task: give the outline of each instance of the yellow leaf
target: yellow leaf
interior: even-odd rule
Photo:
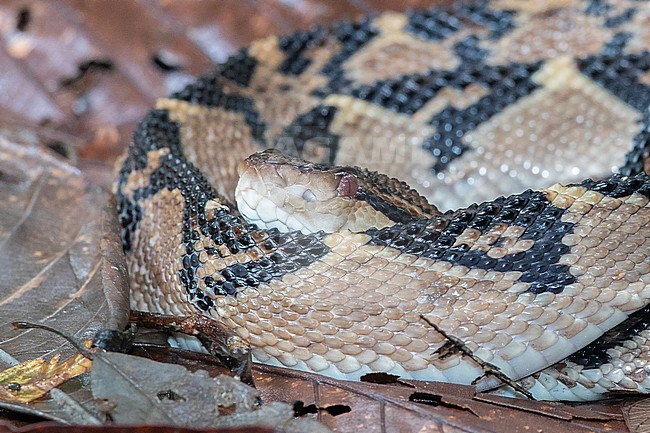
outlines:
[[[60,355],[56,354],[49,362],[42,358],[26,361],[0,372],[0,400],[17,403],[28,403],[44,395],[52,389],[71,378],[89,371],[92,361],[79,354],[59,363]]]

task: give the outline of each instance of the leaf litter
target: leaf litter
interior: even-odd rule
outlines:
[[[97,331],[104,328],[122,329],[127,325],[129,308],[127,273],[113,209],[104,190],[92,185],[79,170],[48,149],[37,130],[17,130],[0,125],[0,268],[6,270],[0,274],[0,371],[14,367],[24,374],[32,374],[38,385],[15,378],[8,380],[4,389],[14,396],[38,388],[42,390],[82,371],[84,362],[78,359],[76,349],[63,338],[38,329],[16,329],[10,323],[17,321],[25,321],[53,327],[79,340],[92,339]],[[98,423],[96,406],[82,374],[64,383],[56,389],[29,403],[8,399],[0,399],[0,408],[26,413],[68,423]]]
[[[13,329],[7,324],[17,319],[51,325],[79,339],[91,338],[97,331],[108,328],[119,330],[125,329],[128,312],[127,285],[120,242],[106,193],[87,182],[83,174],[34,140],[21,140],[26,134],[6,134],[0,128],[0,265],[13,271],[0,274],[0,370],[41,357],[50,361],[58,352],[63,360],[77,354],[63,339],[42,331]],[[390,377],[368,377],[366,382],[344,382],[279,368],[256,366],[253,373],[263,402],[281,402],[258,407],[249,414],[228,413],[227,408],[236,409],[238,405],[210,407],[196,412],[218,413],[222,422],[235,414],[258,418],[261,408],[268,410],[271,418],[283,419],[295,412],[306,414],[301,418],[290,418],[290,423],[320,421],[332,430],[374,432],[419,430],[428,431],[481,431],[507,425],[513,431],[528,431],[535,426],[556,431],[626,431],[619,404],[606,402],[577,406],[507,399],[475,393],[473,387],[408,381]],[[91,374],[76,376],[29,404],[3,401],[0,407],[24,412],[71,424],[97,424],[119,419],[119,399],[99,400],[91,393]],[[187,398],[187,392],[171,386],[158,386],[154,397],[146,398],[145,403],[176,410],[197,403]],[[167,355],[157,354],[158,360],[187,363],[188,354],[163,349]],[[198,356],[193,369],[204,369],[215,375],[207,358]],[[628,412],[628,423],[638,419],[639,409]],[[5,383],[16,390],[23,383],[13,380]],[[155,350],[148,348],[143,355],[155,354]],[[291,423],[282,428],[289,432]],[[155,420],[159,425],[165,417]]]
[[[214,427],[255,426],[280,428],[287,431],[297,427],[304,429],[299,431],[326,432],[331,431],[310,418],[294,418],[294,407],[289,403],[273,402],[263,405],[257,390],[227,375],[212,377],[204,370],[190,372],[184,366],[162,363],[121,353],[101,353],[95,357],[91,374],[91,385],[94,398],[107,401],[107,416],[116,424],[159,424],[201,428]]]

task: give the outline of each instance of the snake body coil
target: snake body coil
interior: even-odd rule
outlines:
[[[650,6],[640,1],[577,1],[563,7],[505,0],[406,14],[388,13],[373,19],[258,41],[179,93],[161,100],[139,125],[117,181],[118,208],[132,283],[132,308],[181,316],[203,314],[213,317],[251,344],[255,359],[351,380],[372,371],[388,371],[406,378],[470,383],[485,372],[460,353],[443,353],[446,340],[419,317],[424,316],[447,333],[462,340],[475,355],[495,365],[540,398],[593,399],[610,390],[650,390],[650,306],[650,185],[648,159],[650,132]],[[261,229],[243,219],[232,202],[238,164],[250,154],[269,146],[318,163],[364,166],[408,182],[444,213],[363,231],[308,234]],[[390,206],[381,209],[392,219]]]

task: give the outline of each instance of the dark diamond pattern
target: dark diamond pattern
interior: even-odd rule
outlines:
[[[297,32],[288,36],[280,37],[278,43],[279,47],[285,54],[285,59],[279,67],[279,72],[288,75],[296,76],[304,72],[312,62],[306,55],[308,51],[322,44],[326,39],[328,35],[328,31],[321,27],[314,27],[313,29]]]
[[[222,85],[218,80],[218,74],[213,74],[199,78],[195,83],[188,86],[180,92],[175,93],[170,97],[196,104],[211,107],[219,107],[229,111],[238,112],[244,114],[245,120],[251,131],[252,136],[262,143],[266,125],[261,119],[259,114],[252,99],[236,94],[232,94],[225,92]]]

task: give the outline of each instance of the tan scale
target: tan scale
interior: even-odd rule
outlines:
[[[631,38],[626,48],[628,52],[635,53],[642,53],[647,50],[650,45],[650,10],[647,8],[639,7],[631,22],[622,27],[631,34]],[[630,7],[638,7],[638,4],[629,1]]]
[[[184,200],[178,191],[163,190],[155,196],[142,202],[143,217],[137,234],[133,240],[133,251],[130,259],[127,263],[132,286],[131,309],[178,316],[191,316],[195,312],[194,308],[187,300],[185,293],[179,290],[165,292],[164,287],[182,287],[176,270],[182,268],[182,219],[184,204]],[[154,210],[165,207],[165,212]]]
[[[156,169],[160,167],[160,157],[169,154],[169,149],[165,148],[154,151],[147,152],[147,167],[141,171],[131,173],[129,176],[123,189],[125,193],[131,194],[140,188],[146,187],[149,183],[149,177]]]
[[[475,160],[458,159],[451,162],[445,175],[443,186],[439,185],[432,194],[423,193],[434,203],[450,201],[448,197],[456,197],[455,205],[460,206],[482,199],[477,191],[492,190],[495,197],[507,193],[502,187],[516,185],[522,190],[528,187],[541,188],[551,179],[561,179],[565,182],[577,181],[586,177],[598,178],[612,171],[612,167],[623,165],[625,152],[633,138],[639,131],[640,113],[620,101],[578,72],[569,57],[558,57],[544,65],[534,77],[543,87],[496,115],[492,119],[464,135],[462,140],[482,158],[480,166]],[[467,179],[472,179],[472,190],[458,189]],[[578,152],[585,141],[593,143]],[[496,155],[509,155],[505,162]]]
[[[488,93],[488,90],[483,86],[477,83],[473,83],[461,90],[454,88],[444,88],[436,94],[434,98],[429,101],[413,115],[413,121],[425,124],[428,120],[448,106],[451,106],[461,110],[466,108],[475,103]]]
[[[305,71],[298,76],[287,76],[275,73],[284,60],[284,55],[278,47],[278,37],[272,37],[253,42],[247,52],[259,62],[248,86],[244,87],[235,85],[241,94],[252,98],[262,118],[269,126],[266,139],[269,143],[283,131],[284,126],[290,124],[298,114],[307,110],[318,103],[319,99],[311,95],[314,90],[326,84],[326,78],[317,73],[338,49],[337,42],[328,39],[323,45],[310,50],[305,55],[312,61]],[[280,93],[283,98],[277,98]]]
[[[336,50],[336,44],[330,42],[319,48],[313,50],[308,54],[311,62],[304,73],[296,77],[277,74],[274,68],[258,65],[248,86],[238,88],[239,93],[252,99],[258,112],[269,127],[266,138],[269,143],[277,136],[283,132],[284,127],[292,122],[298,114],[305,112],[319,102],[319,98],[312,96],[311,93],[318,88],[325,85],[327,81],[325,77],[316,73],[331,57],[331,53]],[[282,94],[282,98],[277,97]]]
[[[226,197],[231,197],[237,181],[233,176],[240,161],[239,157],[231,151],[219,150],[220,145],[226,148],[237,148],[244,152],[254,153],[259,147],[252,136],[247,125],[243,114],[230,112],[220,108],[213,108],[203,107],[179,100],[163,98],[158,100],[155,108],[168,110],[170,119],[181,123],[181,139],[185,142],[191,141],[195,146],[184,148],[188,160],[196,165],[216,187],[219,194]],[[219,125],[223,122],[238,127],[224,128]]]
[[[426,192],[427,179],[430,179],[430,168],[435,162],[435,157],[421,147],[424,140],[434,132],[429,125],[414,123],[408,116],[396,113],[378,106],[346,96],[335,95],[327,98],[324,103],[340,108],[330,128],[333,133],[341,135],[340,149],[335,162],[339,165],[354,165],[354,161],[365,161],[364,166],[371,170],[380,172],[392,177],[398,177],[422,193]]]
[[[424,345],[412,344],[413,340],[402,334],[412,327],[423,326],[418,315],[425,314],[449,333],[461,339],[473,350],[498,364],[507,360],[515,375],[531,367],[529,358],[525,365],[517,363],[517,357],[530,348],[538,352],[542,362],[551,362],[558,345],[582,346],[581,340],[601,333],[625,317],[624,312],[641,308],[650,294],[650,263],[631,273],[626,255],[619,255],[620,261],[613,260],[607,248],[616,248],[650,221],[649,201],[640,194],[621,199],[610,198],[584,188],[556,185],[546,191],[548,198],[555,206],[569,209],[563,219],[577,223],[572,233],[565,236],[563,242],[572,248],[566,264],[574,264],[569,271],[578,277],[576,283],[559,294],[547,293],[536,295],[526,292],[527,284],[519,283],[513,292],[513,282],[521,276],[521,272],[472,272],[464,267],[447,264],[441,268],[432,260],[420,258],[412,265],[390,266],[396,257],[405,255],[389,248],[364,246],[368,238],[364,234],[354,235],[354,243],[335,233],[325,239],[332,250],[313,270],[308,267],[297,280],[285,275],[282,282],[301,293],[292,293],[292,308],[305,314],[315,307],[330,312],[316,319],[331,323],[338,329],[353,330],[347,337],[363,335],[351,319],[350,298],[363,299],[362,308],[378,303],[377,313],[391,316],[391,322],[377,321],[381,328],[370,331],[383,335],[386,366],[422,369],[422,365],[436,365],[435,349],[445,342],[438,335]],[[524,251],[532,246],[529,240],[515,241],[525,229],[512,226],[495,228],[485,236],[493,242],[496,233],[513,235],[512,246]],[[295,350],[295,345],[285,344],[259,355],[263,359],[274,356],[287,366],[296,366],[295,360],[288,355]],[[335,363],[341,372],[349,374],[365,368],[359,359],[351,360],[357,353],[348,353]],[[327,343],[332,348],[340,348],[342,338],[323,338],[331,328],[316,327],[311,343]],[[637,251],[650,252],[650,237],[630,238],[629,252]],[[464,233],[458,239],[472,248],[487,244],[477,234]],[[361,268],[357,262],[347,265],[347,261],[366,248],[373,249]],[[621,226],[606,223],[623,219],[631,227],[628,233],[615,230]],[[364,279],[340,280],[342,273],[350,275],[362,269]],[[358,318],[364,330],[373,323],[366,314]],[[288,325],[276,335],[279,343],[284,338],[296,338],[285,335]],[[405,346],[421,348],[423,353],[399,351]],[[346,306],[345,317],[336,318],[337,306]],[[300,336],[307,331],[298,324],[290,327]],[[436,285],[446,277],[452,277],[451,285]],[[624,274],[628,284],[612,284]],[[423,364],[428,350],[433,354],[428,363]],[[248,326],[240,335],[254,333]],[[402,303],[416,300],[408,309]],[[419,272],[421,280],[408,277]],[[274,290],[282,291],[282,285],[273,285]],[[418,271],[438,267],[440,271]],[[609,288],[609,293],[602,295],[603,288]],[[318,282],[311,280],[318,274]],[[336,301],[329,300],[336,295]]]
[[[513,62],[527,63],[539,60],[565,55],[573,57],[583,57],[598,54],[602,48],[613,36],[614,30],[602,26],[602,17],[587,16],[581,12],[585,4],[577,3],[573,6],[562,8],[552,8],[543,10],[526,17],[527,21],[525,26],[521,26],[499,40],[493,45],[488,42],[483,45],[492,50],[493,55],[489,57],[488,63],[495,65]]]
[[[533,14],[543,13],[550,10],[569,7],[580,7],[582,4],[580,0],[541,0],[532,2],[517,0],[498,0],[491,2],[491,9],[496,10],[516,10],[524,13]],[[531,18],[526,15],[527,20]]]
[[[451,47],[450,41],[446,40],[440,42],[423,40],[403,30],[403,28],[407,23],[407,19],[403,14],[393,13],[386,13],[373,20],[373,26],[382,32],[367,44],[366,48],[353,56],[345,62],[345,69],[349,71],[349,77],[359,84],[368,84],[374,81],[389,79],[401,75],[421,73],[434,69],[453,69],[458,65],[458,61]]]
[[[527,251],[534,245],[534,241],[525,239],[518,239],[524,232],[526,228],[515,226],[496,225],[487,232],[483,233],[475,229],[465,229],[456,239],[454,246],[465,244],[472,244],[470,250],[478,250],[486,252],[489,257],[494,258],[499,258],[508,255]],[[500,247],[494,247],[495,242],[500,241]]]

